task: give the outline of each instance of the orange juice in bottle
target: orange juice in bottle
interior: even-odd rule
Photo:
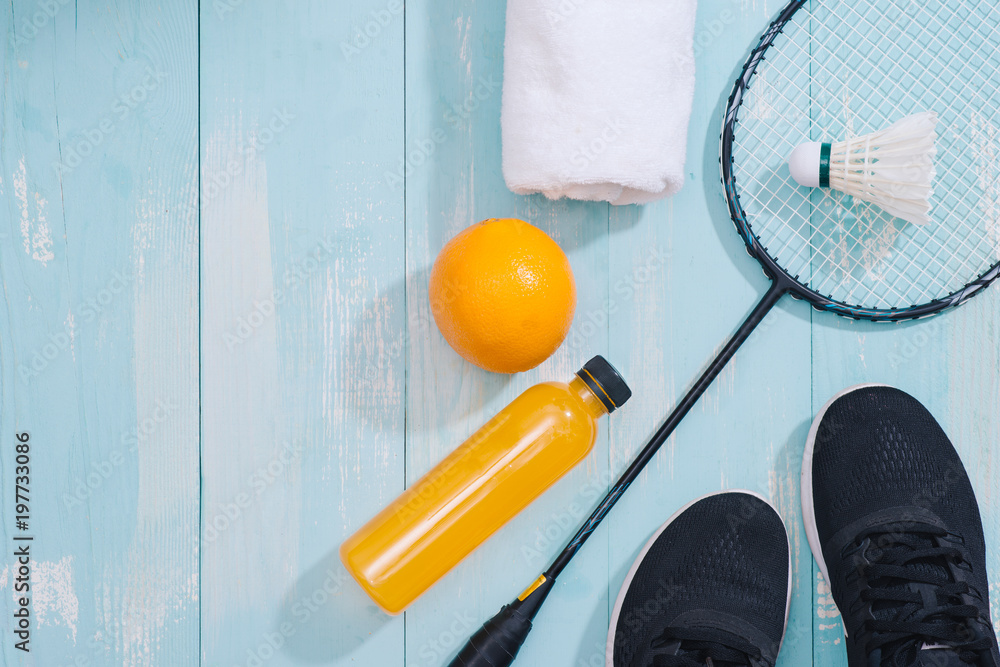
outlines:
[[[621,406],[632,393],[618,373],[602,356],[593,357],[568,383],[546,382],[529,388],[341,545],[339,554],[348,571],[381,608],[391,614],[399,613],[485,540],[590,453],[597,436],[597,419]]]

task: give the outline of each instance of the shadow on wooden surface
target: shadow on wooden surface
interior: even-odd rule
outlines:
[[[378,608],[344,568],[335,549],[301,575],[289,589],[279,613],[272,622],[273,634],[284,637],[285,646],[282,650],[297,664],[326,664],[348,656],[365,642],[378,642],[379,632],[392,618]]]

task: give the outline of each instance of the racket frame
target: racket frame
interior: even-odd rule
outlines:
[[[730,95],[723,119],[723,126],[720,138],[720,157],[721,175],[730,215],[749,253],[762,267],[769,278],[777,285],[787,286],[787,291],[795,297],[811,303],[818,311],[832,313],[857,320],[867,320],[879,322],[896,322],[923,318],[960,305],[982,291],[1000,276],[1000,262],[995,263],[974,280],[956,291],[923,304],[887,309],[868,308],[837,301],[814,290],[794,276],[789,275],[769,253],[753,230],[752,224],[741,204],[734,171],[733,146],[740,108],[760,63],[764,61],[766,53],[799,11],[806,6],[808,0],[792,0],[772,22],[748,57]]]

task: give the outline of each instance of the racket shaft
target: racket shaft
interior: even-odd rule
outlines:
[[[601,502],[546,571],[546,576],[554,577],[558,576],[620,498],[670,436],[689,411],[775,304],[791,288],[785,281],[776,281],[696,382],[678,404],[650,440],[620,477]]]

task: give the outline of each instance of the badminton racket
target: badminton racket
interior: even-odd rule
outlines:
[[[787,294],[811,303],[817,309],[860,320],[899,321],[929,316],[960,304],[986,288],[1000,273],[1000,8],[994,0],[811,0],[793,0],[777,16],[752,50],[734,86],[725,112],[721,142],[721,172],[730,215],[748,250],[772,281],[768,291],[553,562],[523,593],[477,631],[452,662],[452,667],[498,667],[511,665],[557,577],[767,313]],[[934,110],[939,117],[932,219],[925,227],[909,224],[872,205],[832,190],[800,188],[791,178],[785,162],[794,147],[804,141],[832,142],[882,129],[908,114]]]

